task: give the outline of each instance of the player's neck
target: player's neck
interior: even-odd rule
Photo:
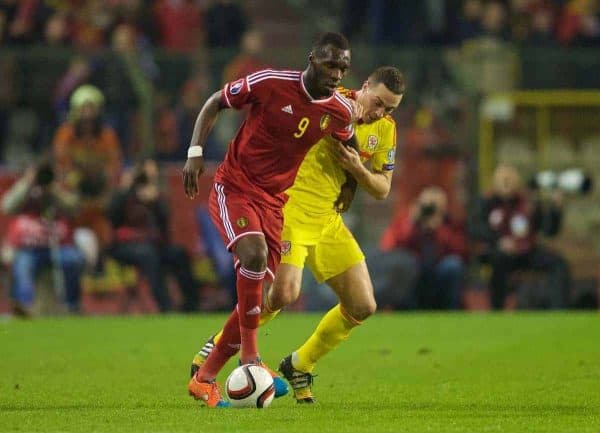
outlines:
[[[358,90],[354,91],[354,100],[360,103],[362,103],[363,91],[361,88],[360,90]]]
[[[323,99],[327,98],[331,96],[331,94],[321,94],[316,88],[314,84],[315,80],[310,76],[308,71],[305,70],[301,75],[301,79],[304,87],[309,96],[313,99]]]

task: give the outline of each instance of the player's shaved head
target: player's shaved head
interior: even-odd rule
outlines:
[[[349,43],[345,37],[339,33],[330,32],[322,34],[318,37],[309,56],[309,65],[304,75],[304,83],[310,95],[314,98],[318,98],[329,97],[340,84],[341,80],[349,68],[351,63],[351,56]]]
[[[405,91],[405,84],[404,77],[401,71],[394,67],[390,66],[385,66],[377,68],[369,77],[368,80],[370,85],[375,85],[379,83],[383,84],[393,93],[397,95],[403,95]]]
[[[330,46],[338,49],[343,51],[350,50],[350,45],[348,41],[345,36],[339,33],[335,32],[327,32],[319,35],[315,42],[313,46],[313,54],[320,55],[326,47]]]

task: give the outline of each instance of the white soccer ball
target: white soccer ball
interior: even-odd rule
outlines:
[[[275,392],[273,379],[269,372],[261,366],[249,364],[250,365],[243,365],[234,369],[227,379],[225,385],[226,392],[233,407],[247,407],[264,408],[270,405],[274,397]]]

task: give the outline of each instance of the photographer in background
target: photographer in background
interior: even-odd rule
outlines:
[[[34,300],[36,275],[43,266],[52,266],[53,274],[53,283],[56,294],[64,298],[70,311],[77,311],[79,306],[80,288],[80,279],[84,264],[83,254],[73,245],[72,219],[79,207],[78,197],[65,189],[56,181],[53,167],[49,161],[44,161],[38,165],[27,169],[25,173],[4,195],[1,203],[3,212],[14,216],[6,232],[4,257],[11,267],[12,294],[15,314],[26,316],[30,315]]]
[[[465,271],[466,241],[462,230],[454,225],[449,219],[446,212],[448,198],[442,189],[435,187],[429,187],[422,190],[416,202],[411,207],[409,211],[401,210],[393,219],[383,235],[380,244],[380,249],[395,259],[393,263],[388,263],[386,267],[391,266],[395,275],[390,281],[388,292],[394,292],[399,281],[412,278],[412,305],[420,309],[457,309],[461,307],[461,292]],[[380,292],[379,303],[387,297],[382,286],[375,290]]]
[[[547,236],[554,236],[559,232],[562,220],[561,193],[555,190],[546,198],[543,193],[532,197],[523,187],[521,177],[513,165],[499,165],[494,172],[492,192],[480,198],[476,216],[471,227],[471,236],[476,243],[481,262],[491,265],[491,276],[490,285],[492,308],[503,309],[506,297],[514,291],[509,285],[509,279],[513,271],[527,269],[544,271],[548,276],[544,291],[538,296],[543,299],[539,307],[554,308],[566,308],[568,304],[570,285],[570,273],[568,264],[561,256],[539,245],[537,234],[541,233]]]
[[[114,231],[114,243],[108,251],[117,261],[134,266],[139,269],[141,275],[146,278],[161,312],[169,311],[172,307],[164,278],[166,271],[172,271],[184,297],[183,311],[193,311],[197,309],[198,295],[191,269],[190,257],[184,248],[170,243],[167,201],[160,194],[158,167],[154,161],[148,160],[136,165],[131,173],[125,173],[121,187],[113,196],[109,208],[109,215]]]

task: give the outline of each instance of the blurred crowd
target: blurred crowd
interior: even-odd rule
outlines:
[[[370,42],[380,44],[459,44],[467,40],[482,37],[490,37],[525,45],[542,46],[599,46],[600,40],[599,3],[595,0],[437,0],[419,2],[406,2],[379,0],[346,0],[344,10],[344,30],[350,36],[366,36]]]
[[[101,90],[105,99],[105,119],[116,132],[125,162],[133,162],[139,157],[155,156],[160,160],[179,160],[184,156],[188,138],[196,115],[208,91],[218,87],[226,79],[259,69],[264,64],[254,59],[261,48],[261,34],[249,28],[248,20],[240,3],[226,0],[198,1],[142,0],[86,1],[1,0],[0,5],[0,50],[4,49],[0,62],[2,81],[0,85],[0,134],[3,138],[1,159],[6,165],[18,167],[32,155],[49,146],[52,134],[68,116],[70,95],[81,84],[93,84]],[[208,159],[220,159],[224,151],[223,146],[212,146]],[[225,54],[221,57],[205,55],[204,49],[222,49]]]
[[[176,52],[192,52],[201,47],[237,47],[242,35],[249,27],[247,18],[239,2],[228,0],[2,0],[0,4],[0,45],[40,44],[49,46],[72,45],[86,50],[110,45],[116,29],[121,25],[131,26],[137,35],[153,46]],[[337,6],[342,15],[343,32],[351,38],[361,36],[365,41],[381,44],[417,44],[426,43],[441,44],[460,43],[465,40],[482,36],[492,36],[519,43],[537,45],[591,46],[600,44],[599,4],[597,0],[433,0],[425,2],[401,2],[390,0],[344,0]]]
[[[135,292],[141,281],[147,286],[158,311],[192,311],[202,308],[227,308],[234,299],[235,276],[215,230],[200,207],[194,216],[202,235],[202,251],[211,262],[220,291],[212,292],[197,275],[195,252],[175,242],[169,232],[172,211],[160,172],[162,162],[183,161],[197,114],[209,93],[225,82],[269,66],[262,55],[276,44],[253,26],[244,2],[227,0],[0,0],[0,161],[2,166],[24,172],[2,197],[2,211],[11,217],[2,240],[2,259],[15,312],[28,316],[32,310],[41,269],[50,269],[53,287],[69,311],[80,312],[82,291],[115,269],[133,269],[134,277],[121,283]],[[368,256],[380,307],[387,309],[445,309],[476,308],[466,294],[478,284],[489,288],[488,308],[565,308],[572,304],[571,273],[566,259],[539,240],[561,233],[562,196],[529,189],[522,177],[530,175],[512,164],[499,164],[494,175],[493,187],[478,197],[469,196],[467,175],[469,132],[468,96],[517,88],[517,61],[512,46],[594,46],[600,42],[597,0],[433,0],[421,2],[339,0],[342,30],[354,41],[369,42],[372,46],[449,45],[460,48],[451,56],[406,63],[410,96],[398,112],[398,167],[394,189],[393,215],[377,246]],[[205,158],[221,161],[231,132],[242,122],[245,113],[224,112],[210,138]],[[201,298],[221,299],[207,306]]]
[[[49,46],[71,45],[85,49],[93,49],[108,46],[115,37],[115,30],[122,25],[131,26],[136,35],[154,46],[179,52],[191,52],[204,44],[210,47],[236,47],[248,25],[246,18],[238,3],[225,0],[1,0],[0,5],[0,45],[40,44]]]

